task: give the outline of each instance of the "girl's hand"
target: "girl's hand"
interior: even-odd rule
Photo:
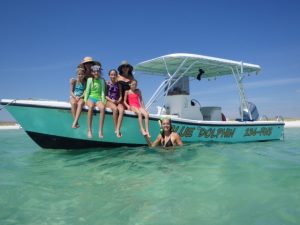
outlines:
[[[107,96],[107,100],[115,104],[116,102],[116,100],[112,99],[108,97]]]

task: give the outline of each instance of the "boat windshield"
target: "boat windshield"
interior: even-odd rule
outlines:
[[[189,77],[181,77],[176,83],[176,79],[172,79],[170,83],[171,88],[168,90],[167,94],[168,96],[177,95],[188,95],[190,94],[189,85]]]

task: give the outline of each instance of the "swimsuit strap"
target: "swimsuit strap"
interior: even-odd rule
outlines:
[[[121,80],[119,81],[118,81],[121,86],[122,92],[122,98],[124,98],[125,92],[126,91],[130,89],[129,82],[130,84],[130,81],[126,82],[126,81]]]
[[[161,146],[162,145],[164,147],[170,147],[174,146],[172,140],[171,141],[171,136],[172,132],[171,132],[169,137],[166,143],[165,142],[165,137],[162,138]]]

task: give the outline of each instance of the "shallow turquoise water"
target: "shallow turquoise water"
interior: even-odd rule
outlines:
[[[285,131],[285,141],[264,142],[241,144],[191,144],[175,151],[166,152],[145,148],[126,148],[84,151],[43,150],[33,143],[22,130],[12,130],[0,131],[0,224],[207,224],[300,224],[300,128],[290,128]]]

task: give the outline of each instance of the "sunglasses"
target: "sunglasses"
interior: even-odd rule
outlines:
[[[91,67],[91,70],[94,71],[101,71],[102,69],[100,66],[96,65],[95,65]]]

